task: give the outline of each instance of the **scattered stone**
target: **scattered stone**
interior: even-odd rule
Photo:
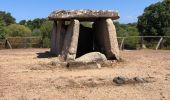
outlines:
[[[101,68],[102,67],[101,64],[103,64],[106,60],[107,62],[107,59],[104,54],[102,54],[99,52],[90,52],[92,53],[88,53],[76,59],[74,60],[76,61],[69,61],[67,67],[72,68],[70,67],[77,68]]]
[[[99,66],[98,63],[94,62],[88,62],[90,63],[76,61],[70,61],[69,63],[68,61],[67,68],[69,68],[73,69],[71,68],[75,69],[73,68],[80,69],[93,69],[100,68],[100,64]]]
[[[113,79],[113,83],[114,82],[119,85],[121,85],[127,83],[127,81],[130,79],[120,76],[116,77]]]
[[[127,78],[120,76],[117,77],[116,76],[113,80],[114,83],[115,81],[115,83],[120,85],[125,84],[131,84],[142,83],[153,82],[150,80],[139,77],[129,78]]]
[[[142,78],[140,77],[134,77],[133,80],[137,82],[142,83],[146,81]]]
[[[102,62],[107,61],[107,59],[105,55],[99,52],[90,52],[92,53],[88,53],[76,59],[75,61],[80,62],[86,63],[97,62],[101,63]]]

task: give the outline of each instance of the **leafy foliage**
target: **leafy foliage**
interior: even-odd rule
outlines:
[[[4,22],[6,26],[7,25],[14,24],[15,22],[15,18],[11,16],[11,13],[7,13],[4,11],[0,11],[0,16]]]
[[[37,29],[39,29],[43,23],[47,21],[47,20],[48,19],[44,18],[39,19],[41,18],[37,18],[33,20],[27,20],[29,21],[23,20],[22,20],[18,23],[21,25],[27,26],[28,27],[32,30]]]
[[[29,28],[24,26],[25,25],[12,24],[8,26],[7,27],[8,36],[15,37],[19,36],[22,37],[31,36],[31,32],[32,33],[30,29]]]
[[[114,22],[115,26],[116,26],[117,36],[120,37],[134,36],[138,36],[139,34],[139,33],[136,27],[138,25],[136,23],[122,24],[121,24],[118,22]],[[130,49],[136,49],[137,45],[139,41],[139,38],[126,38],[124,44],[125,42],[124,46],[125,44],[125,48]]]
[[[30,28],[32,31],[32,36],[38,36],[42,37],[42,46],[45,47],[49,47],[50,45],[50,35],[52,32],[53,23],[46,18],[41,18],[43,19],[37,18],[33,20],[27,20],[29,21],[23,20],[18,23],[21,25],[23,25]]]
[[[53,22],[49,21],[47,21],[43,23],[40,28],[42,39],[43,43],[43,47],[49,47],[50,45],[50,39],[51,37],[50,36],[52,32],[53,24]]]
[[[3,38],[5,38],[6,34],[6,31],[5,24],[2,18],[0,16],[0,39]]]
[[[159,36],[170,35],[170,0],[164,0],[164,1],[156,3],[157,4],[153,4],[146,8],[145,9],[143,15],[139,16],[138,19],[138,24],[137,26],[140,33],[140,35],[149,36],[147,35],[155,36]]]

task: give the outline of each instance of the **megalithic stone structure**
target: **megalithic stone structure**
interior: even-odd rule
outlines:
[[[117,38],[116,29],[114,25],[112,20],[115,20],[119,18],[118,13],[110,10],[60,10],[52,12],[49,16],[49,19],[54,21],[53,30],[52,34],[51,35],[51,53],[56,55],[59,56],[59,55],[66,61],[74,61],[76,58],[81,56],[87,53],[94,52],[100,52],[104,54],[108,60],[119,60],[120,58],[119,54],[119,50]],[[80,24],[82,23],[79,22],[91,22],[91,28],[86,27]]]

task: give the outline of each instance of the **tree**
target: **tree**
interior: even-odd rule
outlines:
[[[115,28],[116,26],[117,36],[119,37],[134,36],[138,36],[139,34],[137,27],[136,29],[137,24],[135,23],[121,24],[118,22],[114,22]],[[124,47],[127,49],[136,49],[137,45],[138,47],[137,43],[139,42],[139,38],[126,38],[124,43]],[[119,44],[121,40],[122,39],[118,38]]]
[[[121,24],[118,22],[114,22],[114,26],[115,25],[118,37],[132,36],[138,36],[139,34],[139,33],[136,27],[138,25],[135,23]]]
[[[20,25],[24,25],[28,27],[32,30],[37,29],[39,29],[43,23],[47,21],[47,18],[37,18],[33,20],[27,20],[29,21],[23,20],[22,19],[19,23]]]
[[[30,29],[29,28],[24,26],[25,25],[12,24],[7,27],[8,36],[17,37],[17,36],[22,37],[31,36],[31,32],[32,33]]]
[[[15,19],[12,15],[11,17],[11,13],[7,13],[4,11],[0,11],[0,16],[3,20],[5,22],[5,26],[6,24],[7,26],[11,24],[14,24],[15,23]]]
[[[2,18],[0,16],[0,38],[5,38],[6,34],[5,24]]]
[[[27,26],[27,21],[26,20],[22,20],[18,23],[21,25]]]
[[[140,33],[140,35],[144,35],[145,36],[149,35],[154,36],[159,36],[170,35],[170,0],[164,0],[161,2],[159,2],[155,4],[150,5],[149,7],[145,8],[144,13],[140,16],[138,18],[138,22],[137,27]]]
[[[52,32],[53,24],[53,22],[49,21],[45,21],[47,22],[44,22],[40,28],[41,33],[42,33],[43,47],[49,47],[50,45],[50,39],[51,37],[50,36]]]

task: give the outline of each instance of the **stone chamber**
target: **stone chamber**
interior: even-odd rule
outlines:
[[[120,58],[119,54],[119,50],[117,38],[116,29],[113,23],[113,20],[115,20],[119,18],[118,13],[110,10],[60,10],[52,12],[49,16],[49,19],[53,21],[54,21],[53,27],[53,31],[51,37],[51,53],[61,57],[64,61],[75,61],[84,55],[86,55],[90,53],[98,52],[97,54],[101,53],[102,57],[103,55],[105,56],[107,60],[119,60]],[[86,27],[80,22],[88,22],[90,23],[90,27]],[[88,59],[92,59],[95,55],[92,54],[90,58]]]

